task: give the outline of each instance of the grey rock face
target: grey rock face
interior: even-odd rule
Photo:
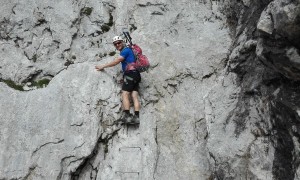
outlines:
[[[28,92],[19,92],[12,89],[1,83],[1,97],[2,101],[1,106],[1,143],[6,144],[5,148],[1,148],[1,178],[44,178],[49,179],[62,178],[64,179],[68,177],[67,172],[74,171],[81,162],[90,154],[98,140],[102,127],[99,120],[101,111],[99,103],[108,98],[115,99],[110,97],[113,92],[98,86],[97,87],[99,75],[93,71],[94,67],[86,64],[82,64],[74,66],[63,72],[60,76],[65,78],[54,78],[47,88]],[[76,76],[79,78],[72,78],[76,73],[87,74],[84,76]],[[113,88],[113,84],[103,78],[102,82],[107,81]],[[87,92],[85,87],[91,85]],[[95,96],[90,96],[91,92]]]
[[[274,1],[269,4],[262,14],[258,23],[257,28],[262,31],[259,41],[257,50],[257,54],[264,63],[278,71],[287,77],[293,79],[299,79],[299,67],[300,60],[299,55],[300,33],[300,25],[299,20],[300,8],[299,1],[295,1],[291,2],[282,0],[283,1]]]
[[[287,40],[287,37],[282,37],[283,27],[279,21],[288,17],[280,15],[283,8],[289,16],[298,16],[297,8],[292,11],[287,12],[287,7],[297,7],[298,1],[273,1],[271,2],[253,2],[251,10],[244,9],[238,13],[236,25],[236,40],[233,45],[233,49],[229,58],[229,65],[230,71],[236,73],[238,86],[241,88],[238,97],[239,101],[236,109],[232,112],[230,117],[226,122],[234,121],[236,125],[235,127],[236,135],[239,139],[243,136],[250,130],[253,138],[252,142],[248,144],[248,153],[244,154],[244,161],[247,171],[241,174],[243,178],[258,179],[300,179],[297,174],[299,163],[293,163],[298,161],[298,156],[294,153],[299,151],[298,129],[299,119],[298,108],[299,104],[295,97],[299,94],[298,85],[297,55],[295,51],[299,52],[298,44]],[[229,163],[224,166],[224,160],[219,163],[219,167],[216,172],[216,177],[227,177],[238,179],[240,173],[229,173],[242,171],[235,168],[235,163]],[[294,21],[293,23],[286,19],[292,29],[297,29],[298,23]],[[240,8],[240,4],[229,4],[236,8]],[[256,12],[253,16],[249,17],[249,12]],[[251,46],[245,45],[249,42],[253,42]],[[269,18],[264,16],[272,16],[272,23]],[[241,23],[247,21],[247,26]],[[250,25],[257,27],[257,31]],[[229,167],[228,171],[223,170]],[[273,23],[274,29],[271,28]],[[247,139],[251,138],[250,134]]]
[[[5,1],[0,8],[0,99],[0,179],[92,179],[96,180],[139,179],[173,179],[299,179],[299,127],[299,84],[298,79],[299,41],[299,2],[283,0],[279,1],[171,1],[160,0],[154,1],[80,1],[66,0],[58,2],[18,1]],[[111,43],[112,36],[120,34],[123,27],[130,29],[134,42],[139,44],[150,60],[152,66],[148,72],[142,74],[140,97],[142,108],[139,126],[122,126],[115,123],[121,113],[120,91],[121,86],[118,82],[121,77],[120,67],[109,68],[101,72],[95,71],[94,66],[110,61],[117,55]],[[52,80],[48,83],[42,83],[45,79]]]

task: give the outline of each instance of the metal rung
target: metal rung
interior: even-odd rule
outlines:
[[[119,174],[117,173],[124,174],[138,174],[139,176],[140,172],[131,171],[133,172],[127,171],[116,171],[115,174]]]

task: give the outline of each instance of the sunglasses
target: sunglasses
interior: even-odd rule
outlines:
[[[122,43],[121,41],[119,42],[114,43],[113,42],[114,46],[116,46]]]

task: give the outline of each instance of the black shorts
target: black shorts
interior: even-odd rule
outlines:
[[[123,81],[122,90],[130,92],[134,91],[138,91],[140,80],[141,82],[141,76],[139,72],[137,71],[126,71],[123,76]]]

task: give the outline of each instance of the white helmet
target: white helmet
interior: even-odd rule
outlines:
[[[123,39],[119,36],[115,36],[113,39],[113,43],[117,41],[123,41]]]

